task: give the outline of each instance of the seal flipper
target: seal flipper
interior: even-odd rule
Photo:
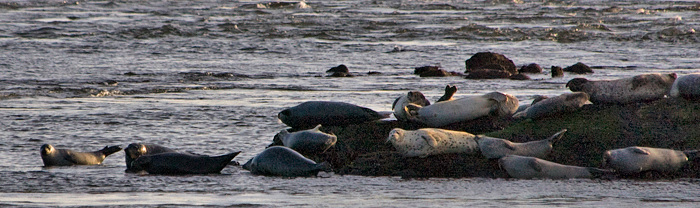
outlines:
[[[512,150],[510,151],[515,151],[516,149],[516,147],[512,144],[514,143],[508,142],[507,141],[503,143],[503,146],[506,148]]]
[[[534,170],[538,172],[541,172],[542,171],[542,167],[541,166],[536,159],[532,158],[528,161],[528,166],[532,168]]]
[[[254,158],[249,159],[246,163],[245,162],[242,166],[242,168],[246,170],[251,171],[251,165]]]
[[[396,105],[398,102],[402,97],[400,97],[396,99],[393,103],[391,109],[394,110],[396,106]]]
[[[687,157],[689,161],[694,161],[692,160],[696,159],[700,157],[700,150],[685,150],[687,151],[683,151],[686,156]]]
[[[651,154],[646,150],[642,149],[638,147],[633,147],[635,148],[631,148],[632,152],[639,154],[647,155]]]
[[[118,146],[106,146],[101,150],[98,151],[103,154],[106,157],[112,154],[122,150],[122,148],[121,147],[117,145]]]
[[[445,88],[445,94],[436,101],[436,103],[439,102],[446,101],[452,99],[453,95],[455,94],[457,90],[456,86],[451,85],[447,85]]]
[[[552,144],[556,143],[557,141],[563,137],[564,133],[568,131],[567,129],[562,129],[562,130],[549,137],[547,140]]]
[[[602,169],[590,167],[588,167],[586,168],[593,178],[613,178],[613,177],[615,174],[615,172],[611,170],[606,169]]]
[[[314,169],[330,173],[331,172],[333,172],[331,165],[328,162],[324,161],[325,162],[318,163]]]
[[[434,148],[438,145],[437,140],[435,138],[431,137],[421,136],[421,138],[423,138],[427,144]]]

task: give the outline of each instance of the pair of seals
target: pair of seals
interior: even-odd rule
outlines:
[[[671,88],[670,95],[672,97],[681,97],[687,100],[692,100],[696,101],[700,100],[700,73],[691,73],[693,74],[688,74],[680,77],[676,79]]]
[[[314,176],[318,174],[318,172],[323,171],[330,172],[330,166],[327,162],[318,163],[318,164],[295,151],[287,147],[281,146],[274,146],[266,149],[251,159],[242,166],[245,169],[256,175],[277,176],[293,177],[300,176]]]
[[[697,151],[681,151],[669,149],[633,146],[620,149],[609,150],[604,153],[604,166],[609,167],[623,174],[633,174],[648,171],[671,172],[676,171],[689,161],[689,155],[692,160],[696,155]]]
[[[439,127],[458,122],[472,120],[484,116],[493,115],[500,116],[511,115],[518,109],[518,99],[512,95],[498,92],[492,92],[479,96],[473,96],[464,98],[448,100],[436,103],[432,105],[423,107],[418,105],[408,104],[406,107],[409,113],[409,120],[425,124],[431,127]]]
[[[280,139],[283,145],[292,149],[304,155],[311,155],[316,154],[323,153],[337,142],[337,136],[333,134],[329,134],[319,131],[322,125],[318,124],[315,128],[307,130],[299,131],[291,133],[290,134],[287,130],[283,130],[275,136],[275,139]]]
[[[106,157],[123,149],[118,146],[106,146],[102,149],[97,151],[91,152],[77,152],[72,150],[66,149],[55,149],[52,145],[48,144],[43,144],[40,149],[40,153],[44,166],[61,166],[84,165],[92,165],[101,164]]]
[[[174,150],[160,145],[147,143],[131,143],[124,149],[126,166],[127,167],[126,172],[135,172],[132,167],[133,161],[142,156],[147,155],[170,152],[178,152]]]
[[[567,93],[557,96],[550,98],[543,99],[539,102],[535,102],[524,110],[513,115],[513,118],[520,119],[537,119],[565,113],[573,112],[579,109],[589,101],[589,97],[586,93],[582,92],[575,92],[573,93]]]
[[[279,113],[278,117],[282,122],[291,127],[297,129],[305,129],[312,128],[319,124],[326,126],[341,126],[353,124],[357,124],[381,119],[386,117],[371,109],[343,102],[319,101],[309,101],[284,110]]]
[[[413,104],[424,107],[430,105],[430,103],[420,91],[410,91],[405,95],[400,97],[395,100],[392,105],[393,115],[400,121],[407,121],[409,114],[407,111],[406,106],[409,104]]]
[[[610,80],[590,81],[584,78],[576,78],[569,81],[566,85],[572,92],[584,92],[588,94],[592,103],[599,104],[624,104],[655,100],[663,98],[669,91],[677,77],[676,73],[663,74],[657,73],[637,75],[633,77],[614,80]]]
[[[602,175],[610,173],[610,171],[589,167],[584,167],[565,165],[556,163],[533,157],[529,157],[513,155],[508,155],[499,159],[499,166],[507,172],[510,177],[521,179],[531,179],[535,178],[548,179],[559,179],[582,178],[591,178],[598,177]]]
[[[405,157],[419,157],[424,158],[430,155],[453,153],[458,153],[475,154],[479,151],[475,135],[469,133],[456,131],[432,128],[425,128],[412,131],[409,131],[398,128],[394,128],[389,134],[387,142],[391,142],[394,147]]]
[[[543,159],[548,156],[552,149],[555,142],[561,138],[562,138],[567,129],[563,129],[546,139],[521,143],[515,143],[508,140],[478,135],[476,139],[477,142],[482,155],[489,159],[497,159],[509,155],[514,155],[534,157]]]
[[[132,162],[132,170],[137,171],[145,171],[151,174],[199,174],[218,173],[230,163],[232,159],[240,153],[240,151],[218,156],[211,157],[204,155],[197,155],[173,152],[160,153],[140,156]]]

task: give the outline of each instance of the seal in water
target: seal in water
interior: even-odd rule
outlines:
[[[242,166],[245,169],[256,175],[277,176],[293,177],[300,176],[306,177],[307,176],[316,176],[319,171],[323,171],[330,172],[330,166],[327,162],[318,163],[318,164],[295,151],[287,147],[281,146],[274,146],[266,149],[251,159]]]
[[[325,152],[328,149],[332,146],[337,142],[337,135],[325,133],[320,130],[321,125],[319,124],[313,129],[306,130],[290,133],[286,130],[283,130],[275,136],[279,138],[283,145],[292,149],[302,154],[307,155],[311,155]]]
[[[143,143],[131,143],[124,149],[125,155],[125,160],[127,169],[125,170],[128,172],[133,172],[132,167],[132,162],[141,156],[145,155],[149,155],[161,153],[172,152],[178,152],[174,150],[160,145],[155,144]]]
[[[543,118],[555,115],[559,115],[576,111],[589,101],[589,96],[584,92],[576,92],[572,93],[565,93],[561,95],[545,99],[542,100],[533,104],[524,110],[513,115],[513,118],[518,119],[536,119]]]
[[[312,128],[319,124],[326,126],[341,126],[353,124],[357,124],[381,119],[385,117],[371,109],[343,102],[321,101],[309,101],[284,110],[279,113],[278,117],[282,122],[291,127],[297,129],[305,129]]]
[[[387,142],[391,142],[393,146],[397,149],[399,153],[405,157],[416,157],[424,158],[430,155],[434,155],[452,153],[457,153],[476,154],[479,149],[478,145],[475,139],[475,135],[465,132],[456,131],[432,128],[424,128],[412,131],[395,128],[388,135]]]
[[[610,80],[590,81],[584,78],[575,78],[569,81],[566,85],[572,92],[584,92],[588,94],[592,103],[599,104],[624,104],[655,100],[663,98],[669,91],[674,82],[677,77],[675,73],[664,74],[656,73],[638,75],[633,77],[614,80]]]
[[[211,157],[204,155],[196,155],[183,153],[171,152],[162,153],[147,155],[143,155],[134,160],[132,164],[132,170],[137,171],[145,171],[151,174],[199,174],[218,173],[230,163],[232,159],[240,153],[241,151],[223,155]]]
[[[563,129],[547,139],[522,143],[514,143],[505,139],[495,138],[480,135],[476,136],[476,141],[483,156],[489,159],[497,159],[507,155],[515,155],[533,157],[544,159],[551,151],[555,142],[561,138],[567,130]]]
[[[670,95],[672,97],[681,97],[687,100],[691,100],[696,101],[700,100],[700,73],[691,73],[693,74],[688,74],[680,77],[676,79],[671,88]]]
[[[78,152],[67,149],[55,149],[52,145],[48,144],[43,144],[40,149],[40,154],[44,164],[44,166],[60,166],[83,165],[92,165],[101,164],[106,157],[123,149],[118,146],[106,146],[102,149],[97,151],[91,152]]]
[[[593,178],[612,173],[611,171],[595,168],[564,165],[544,160],[538,158],[513,155],[507,155],[498,160],[500,167],[506,171],[510,177],[521,179],[531,179],[535,178],[548,179],[559,179],[582,178]]]
[[[669,149],[633,146],[620,149],[609,150],[604,153],[603,158],[604,167],[609,167],[623,174],[633,174],[648,171],[671,172],[677,171],[679,169],[689,160],[689,154],[692,160],[697,151],[681,151]]]
[[[409,114],[409,120],[425,124],[431,127],[439,127],[458,122],[466,121],[489,115],[503,116],[507,115],[511,115],[518,109],[518,99],[512,95],[498,92],[492,92],[479,96],[474,96],[463,98],[438,102],[429,106],[422,107],[410,104],[406,107]]]
[[[421,92],[417,91],[411,91],[407,93],[407,94],[396,99],[392,105],[393,115],[400,121],[408,121],[408,113],[405,108],[409,103],[414,104],[420,106],[426,106],[430,105],[430,103]]]

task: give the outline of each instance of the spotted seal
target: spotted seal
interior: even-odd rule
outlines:
[[[299,153],[285,146],[271,146],[252,158],[242,166],[245,169],[256,175],[277,176],[293,177],[300,176],[304,177],[307,176],[316,176],[321,171],[331,172],[329,164],[325,162],[317,163],[305,157]]]
[[[411,131],[398,128],[394,128],[389,134],[386,142],[390,142],[399,153],[405,157],[419,157],[423,158],[432,155],[452,153],[457,153],[476,154],[479,150],[475,135],[465,132],[456,131],[433,128],[424,128]]]
[[[323,101],[308,101],[282,111],[278,113],[278,117],[282,122],[291,127],[297,129],[305,129],[312,128],[319,124],[326,126],[340,126],[363,123],[365,122],[378,120],[384,118],[384,116],[371,109],[343,102]]]
[[[700,100],[700,73],[691,73],[693,74],[688,74],[680,77],[676,79],[671,88],[670,93],[669,93],[671,97],[679,97],[683,98],[687,100],[692,100],[696,101]]]
[[[569,81],[566,85],[572,92],[584,92],[588,94],[592,103],[599,104],[624,104],[656,100],[662,98],[668,93],[677,77],[675,73],[662,74],[660,73],[645,74],[637,75],[633,77],[614,80],[610,80],[590,81],[584,78],[575,78]]]
[[[565,113],[573,112],[579,109],[589,101],[589,96],[584,92],[576,92],[572,93],[565,93],[561,95],[545,99],[542,100],[533,104],[524,110],[513,115],[513,118],[518,119],[537,119],[547,117],[554,115],[560,115]]]
[[[106,157],[123,149],[118,146],[106,146],[102,149],[97,151],[91,152],[79,152],[67,149],[55,149],[52,145],[48,144],[43,144],[40,149],[40,153],[44,166],[61,166],[84,165],[92,165],[101,164]]]
[[[274,137],[279,138],[283,145],[292,149],[304,155],[311,155],[325,152],[328,149],[332,146],[337,142],[337,136],[333,134],[323,133],[320,129],[322,125],[318,124],[315,128],[307,130],[299,131],[291,133],[290,134],[287,130],[283,130]]]
[[[548,156],[552,149],[555,142],[561,138],[562,138],[567,129],[563,129],[546,139],[522,143],[514,143],[504,139],[489,137],[481,135],[476,136],[476,142],[478,143],[481,154],[488,159],[497,159],[507,155],[514,155],[534,157],[543,159]]]
[[[427,106],[431,104],[420,91],[410,91],[405,95],[398,98],[393,102],[392,107],[393,113],[397,120],[402,121],[408,121],[408,113],[405,107],[409,104],[414,104],[420,106]]]
[[[679,169],[689,161],[689,155],[695,156],[697,151],[681,151],[669,149],[633,146],[632,147],[610,150],[606,151],[603,156],[604,167],[609,167],[623,174],[633,174],[648,171],[671,172],[677,171]]]
[[[232,159],[240,153],[240,151],[218,156],[214,156],[198,155],[174,152],[169,152],[147,155],[143,155],[135,159],[132,163],[132,170],[137,172],[144,171],[150,174],[172,174],[176,175],[181,174],[201,174],[218,173],[230,163]]]
[[[440,102],[424,107],[410,104],[406,107],[409,114],[409,120],[425,124],[431,127],[439,127],[458,122],[471,120],[488,115],[493,115],[500,116],[511,115],[518,109],[518,99],[512,95],[499,92],[492,92],[478,96],[473,96]]]
[[[532,179],[536,178],[545,179],[559,179],[582,178],[593,178],[612,173],[608,170],[598,169],[598,168],[564,165],[549,161],[533,157],[520,156],[516,155],[508,155],[499,159],[499,166],[507,172],[510,177],[521,179]]]

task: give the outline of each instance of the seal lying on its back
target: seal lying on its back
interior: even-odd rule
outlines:
[[[605,167],[611,168],[623,174],[632,174],[647,171],[672,172],[681,168],[689,159],[688,155],[691,155],[691,160],[696,151],[681,151],[669,149],[644,147],[633,146],[625,148],[606,151],[603,156],[604,160],[603,162]]]
[[[513,115],[513,118],[520,119],[537,119],[559,114],[573,112],[579,109],[586,103],[589,101],[589,97],[586,93],[582,92],[577,92],[573,93],[565,93],[561,95],[550,98],[544,99],[531,105],[523,111],[517,113]]]
[[[161,153],[141,156],[132,162],[132,170],[137,171],[145,171],[151,174],[199,174],[218,173],[229,164],[233,158],[241,152],[236,152],[224,155],[212,157],[204,155],[197,155],[173,152],[167,152],[165,153]]]
[[[518,109],[518,99],[512,95],[498,92],[493,92],[479,96],[475,96],[439,102],[429,106],[423,107],[410,104],[406,107],[409,113],[409,120],[425,124],[431,127],[439,127],[458,122],[470,120],[489,115],[495,115],[500,116],[511,115]]]
[[[405,157],[415,157],[417,156],[422,158],[433,155],[452,153],[459,153],[476,154],[478,150],[478,145],[475,139],[475,135],[465,132],[456,131],[432,128],[424,128],[412,131],[409,131],[398,128],[394,128],[389,134],[386,142],[391,142],[394,147]]]
[[[306,130],[290,133],[286,130],[283,130],[274,137],[279,137],[284,146],[288,147],[300,153],[305,155],[323,153],[337,142],[337,136],[333,134],[328,134],[323,132],[319,130],[321,126],[320,124],[313,129]]]
[[[60,166],[83,165],[94,165],[102,163],[104,159],[108,156],[123,149],[118,146],[106,146],[101,150],[96,151],[92,152],[78,152],[67,149],[55,149],[52,145],[48,144],[43,144],[40,149],[40,153],[44,166]]]
[[[592,103],[598,104],[602,103],[609,104],[624,104],[647,101],[651,101],[663,98],[668,93],[677,77],[675,73],[666,74],[655,73],[651,74],[643,74],[628,78],[613,80],[590,81],[584,78],[576,78],[569,81],[566,85],[572,92],[584,92],[588,94]]]
[[[611,173],[610,171],[589,167],[584,167],[564,165],[544,160],[538,158],[513,155],[507,155],[498,160],[500,167],[506,171],[510,177],[521,179],[531,179],[535,178],[550,179],[589,178],[599,177],[605,174]]]
[[[682,76],[675,80],[672,86],[670,93],[670,97],[681,97],[687,100],[692,100],[696,101],[700,100],[700,73],[692,73],[694,74],[689,74]]]
[[[127,169],[125,170],[128,172],[133,172],[132,167],[132,162],[141,156],[145,155],[149,155],[161,153],[172,152],[178,152],[174,150],[163,146],[154,144],[140,143],[131,143],[124,149],[125,155],[125,160]]]
[[[289,126],[296,129],[305,129],[312,128],[319,124],[326,126],[341,126],[353,124],[357,124],[381,119],[385,118],[375,111],[367,108],[347,103],[326,101],[309,101],[282,111],[278,114],[278,118],[284,123]]]
[[[411,91],[407,93],[407,94],[396,99],[392,105],[393,115],[400,121],[408,121],[408,113],[405,108],[409,103],[414,104],[420,106],[426,106],[430,105],[430,103],[421,92],[417,91]]]
[[[497,159],[507,155],[514,155],[534,157],[544,159],[551,152],[553,143],[560,139],[567,130],[563,129],[547,139],[522,143],[514,143],[504,139],[488,137],[482,135],[476,136],[476,141],[483,156],[489,159]]]
[[[330,167],[327,162],[318,163],[318,164],[311,160],[306,158],[297,152],[287,147],[281,146],[274,146],[266,149],[251,159],[242,166],[245,169],[256,175],[277,176],[293,177],[298,176],[316,176],[319,171],[323,171],[330,172]]]

